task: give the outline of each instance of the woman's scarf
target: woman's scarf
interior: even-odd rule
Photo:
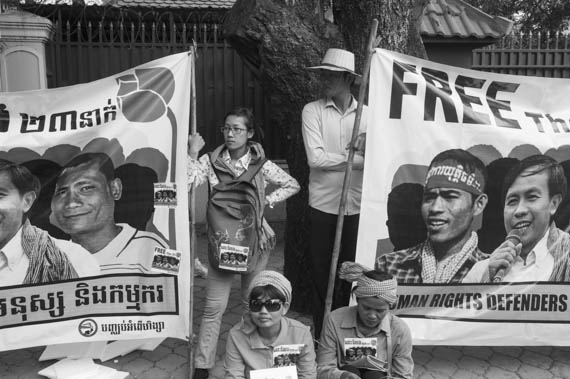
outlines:
[[[78,278],[78,274],[71,263],[67,255],[58,248],[47,232],[31,225],[27,219],[22,226],[22,248],[29,260],[29,266],[23,284],[48,283],[62,280]]]

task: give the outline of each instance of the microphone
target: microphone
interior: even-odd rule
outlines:
[[[515,244],[515,246],[522,242],[520,235],[518,235],[522,233],[517,229],[513,229],[505,238],[505,242],[510,241]],[[502,282],[504,277],[506,274],[508,268],[500,268],[496,273],[493,279],[493,283],[497,283]]]

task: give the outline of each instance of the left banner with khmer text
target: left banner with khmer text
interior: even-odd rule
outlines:
[[[189,122],[192,54],[181,53],[153,61],[113,76],[90,83],[56,89],[0,94],[0,351],[68,342],[168,337],[189,338],[190,255],[186,171],[186,148]]]

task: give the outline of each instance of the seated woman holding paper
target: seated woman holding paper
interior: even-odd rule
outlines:
[[[227,342],[224,366],[225,370],[225,378],[284,378],[289,377],[293,379],[298,378],[315,379],[317,375],[314,346],[309,327],[293,319],[285,317],[290,305],[292,288],[290,282],[282,275],[274,271],[264,270],[254,277],[249,287],[249,309],[240,323],[236,325],[230,330]]]
[[[345,275],[342,270],[348,266],[344,265],[341,269],[341,277],[359,281],[353,291],[358,305],[336,309],[330,314],[325,322],[317,354],[318,375],[319,379],[353,379],[400,378],[411,379],[413,375],[412,342],[410,330],[404,321],[390,313],[390,306],[396,302],[397,281],[389,274],[378,271],[362,272],[363,266],[351,266],[351,270],[358,270]]]

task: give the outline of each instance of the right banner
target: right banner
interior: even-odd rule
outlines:
[[[569,345],[570,319],[570,235],[566,232],[570,218],[570,202],[566,194],[570,168],[570,80],[506,75],[474,71],[440,64],[377,48],[372,58],[369,99],[369,113],[359,234],[356,261],[364,265],[387,271],[398,280],[398,301],[393,311],[410,325],[415,345]]]

